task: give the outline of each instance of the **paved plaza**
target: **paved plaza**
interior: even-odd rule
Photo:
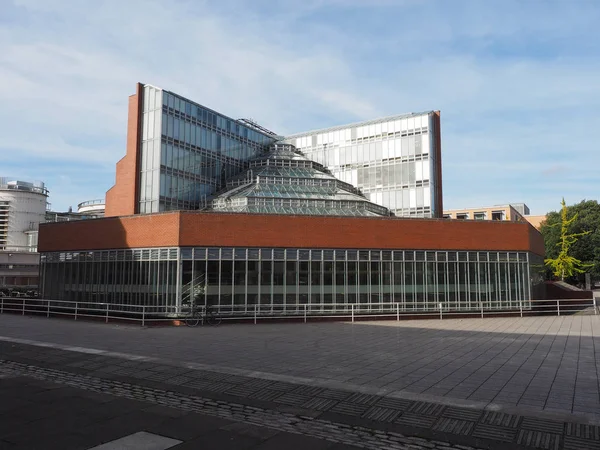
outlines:
[[[138,326],[0,315],[0,368],[14,381],[33,378],[44,383],[58,383],[138,401],[153,401],[168,408],[187,403],[186,396],[194,399],[186,413],[199,413],[250,424],[283,433],[301,434],[306,438],[327,440],[327,445],[352,445],[364,448],[452,448],[453,444],[482,448],[540,448],[589,449],[600,448],[600,316],[545,317],[384,322],[233,325],[194,328],[176,327],[143,328]],[[241,404],[238,417],[231,417],[231,401]],[[253,445],[265,445],[268,439],[258,440]],[[268,436],[268,430],[255,433]],[[175,439],[167,433],[155,433]],[[418,439],[413,443],[400,439]]]

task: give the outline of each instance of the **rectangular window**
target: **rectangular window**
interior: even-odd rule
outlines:
[[[474,219],[477,220],[486,220],[486,213],[484,212],[475,212],[474,215]]]
[[[180,125],[179,127],[180,120],[176,118],[174,118],[173,139],[179,139],[180,133],[179,135]]]
[[[298,269],[297,266],[297,261],[287,261],[286,264],[286,284],[291,287],[295,287],[296,285],[296,281]]]

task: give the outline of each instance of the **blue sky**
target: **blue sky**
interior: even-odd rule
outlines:
[[[444,204],[447,209],[525,201],[535,215],[558,209],[563,195],[569,204],[585,199],[598,199],[600,180],[600,144],[595,135],[600,128],[600,3],[595,0],[328,0],[197,1],[121,0],[0,0],[0,176],[46,181],[54,210],[62,210],[88,199],[101,198],[114,181],[115,164],[125,153],[127,99],[139,81],[168,89],[233,117],[249,117],[282,135],[406,112],[441,109]]]

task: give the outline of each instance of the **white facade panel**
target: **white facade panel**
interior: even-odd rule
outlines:
[[[386,140],[382,142],[382,159],[384,159],[384,160],[389,158],[389,142],[391,141]]]
[[[427,187],[424,187],[424,206],[427,207],[431,207],[431,189],[429,186],[425,186]]]
[[[416,161],[415,164],[415,177],[416,181],[421,181],[424,179],[423,176],[423,161]]]
[[[430,180],[430,166],[429,162],[424,162],[422,163],[423,175],[423,180]]]
[[[430,142],[429,133],[422,135],[422,153],[425,154],[429,154],[430,152]]]
[[[416,197],[416,189],[414,188],[410,188],[409,191],[409,204],[411,208],[416,208],[417,204]]]

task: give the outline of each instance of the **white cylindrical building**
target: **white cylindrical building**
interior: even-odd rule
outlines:
[[[11,251],[36,251],[31,234],[37,231],[40,223],[45,222],[45,217],[48,193],[43,182],[27,182],[0,178],[0,250]]]
[[[105,210],[105,203],[104,199],[97,199],[95,200],[91,200],[80,203],[78,205],[77,213],[80,214],[92,217],[103,217]]]

